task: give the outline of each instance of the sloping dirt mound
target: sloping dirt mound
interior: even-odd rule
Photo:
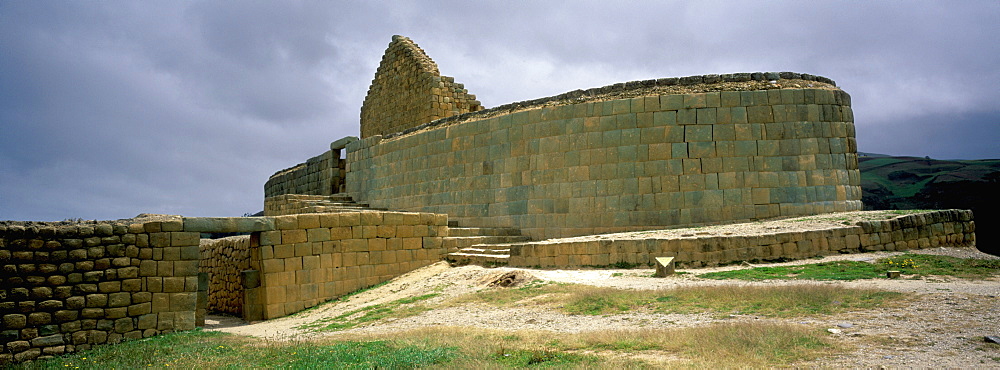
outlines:
[[[334,317],[369,306],[388,303],[407,298],[417,297],[430,294],[437,294],[434,298],[428,299],[427,303],[438,303],[450,298],[486,288],[490,282],[498,280],[505,272],[472,265],[451,268],[447,262],[442,261],[410,272],[393,279],[381,286],[361,292],[342,300],[331,301],[286,317],[246,325],[225,327],[218,330],[236,334],[248,335],[278,340],[300,339],[317,335],[317,333],[295,328],[325,318]],[[523,281],[523,277],[511,279],[512,283]],[[527,276],[532,279],[528,273],[518,272],[519,276]]]

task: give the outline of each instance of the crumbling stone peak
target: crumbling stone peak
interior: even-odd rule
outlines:
[[[481,103],[460,84],[455,82],[454,78],[441,75],[437,66],[416,43],[406,37],[395,35],[392,39],[381,61],[361,109],[361,132],[362,138],[378,135],[384,135],[397,132],[439,119],[470,112],[474,112],[482,109]]]

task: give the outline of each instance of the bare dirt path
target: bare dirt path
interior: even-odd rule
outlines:
[[[653,279],[651,269],[611,270],[541,270],[471,266],[451,267],[442,262],[406,274],[380,287],[357,294],[341,302],[332,302],[288,317],[250,324],[232,318],[210,317],[206,329],[277,340],[300,340],[327,337],[349,338],[360,334],[385,333],[431,326],[459,326],[511,330],[545,330],[555,334],[628,328],[673,328],[706,325],[719,322],[766,320],[804,324],[832,330],[831,336],[855,349],[852,353],[794,365],[798,366],[899,367],[1000,367],[1000,353],[994,348],[984,347],[983,336],[1000,334],[1000,279],[970,280],[946,277],[889,280],[879,279],[820,283],[862,288],[872,288],[920,294],[920,298],[900,307],[891,307],[837,315],[775,319],[741,315],[720,318],[707,314],[656,314],[636,312],[614,315],[592,316],[562,314],[551,307],[529,305],[502,309],[480,304],[446,305],[414,316],[398,319],[387,319],[341,331],[317,332],[297,327],[372,305],[433,293],[439,294],[425,302],[430,306],[489,287],[491,283],[512,272],[520,279],[582,284],[623,289],[664,289],[692,286],[729,285],[810,284],[802,281],[768,281],[758,282],[701,279],[694,274],[751,267],[747,265],[681,270],[691,273]],[[873,261],[878,258],[901,254],[901,252],[876,252],[835,256],[767,265],[793,265],[839,260]],[[964,258],[998,258],[972,249],[936,248],[913,252],[949,255]]]

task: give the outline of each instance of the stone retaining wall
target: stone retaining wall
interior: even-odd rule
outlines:
[[[612,237],[600,240],[559,240],[511,244],[508,266],[519,267],[559,267],[652,265],[657,257],[674,257],[679,266],[693,267],[712,266],[743,261],[752,261],[806,258],[831,254],[889,250],[890,251],[939,247],[975,247],[975,226],[970,210],[945,210],[902,216],[887,220],[862,221],[854,225],[821,230],[770,233],[748,236],[700,236],[694,231],[687,237],[662,238],[654,236],[622,236],[619,240]]]
[[[722,91],[644,96],[623,99],[540,107],[428,128],[387,139],[377,135],[347,144],[347,192],[357,201],[381,208],[448,214],[452,219],[468,225],[518,228],[535,239],[650,229],[659,227],[721,223],[862,209],[854,127],[849,95],[834,88],[787,88],[749,91]]]
[[[343,183],[345,164],[341,158],[340,149],[332,149],[318,156],[308,159],[306,162],[273,174],[264,185],[265,197],[270,197],[287,194],[328,195],[340,192],[340,188]]]
[[[386,281],[399,275],[441,260],[443,254],[442,237],[447,236],[447,216],[442,214],[366,211],[360,212],[291,215],[274,217],[276,230],[262,232],[251,239],[250,256],[250,268],[259,272],[259,276],[244,280],[260,281],[247,287],[244,317],[250,320],[269,319],[287,315],[354,291]]]
[[[306,213],[324,213],[315,211],[314,206],[309,203],[310,201],[314,202],[328,200],[329,198],[325,196],[315,195],[287,194],[264,198],[264,216],[275,216]]]
[[[208,274],[208,297],[207,308],[209,312],[227,313],[237,316],[242,316],[243,306],[243,285],[241,279],[241,272],[249,268],[250,235],[229,237],[218,239],[202,239],[200,245],[201,259],[199,267],[199,272]]]
[[[76,223],[0,222],[0,314],[2,321],[0,328],[0,364],[44,358],[90,348],[94,345],[119,342],[125,339],[138,339],[169,331],[194,329],[197,323],[198,261],[199,232],[184,232],[182,221],[176,220],[127,224],[108,222]]]

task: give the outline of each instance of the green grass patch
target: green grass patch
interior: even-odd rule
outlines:
[[[332,368],[355,369],[392,368],[396,369],[422,367],[448,362],[458,354],[454,347],[430,347],[398,344],[390,341],[342,342],[323,344],[308,342],[265,342],[260,340],[228,334],[196,330],[164,335],[112,345],[103,345],[90,350],[66,355],[28,365],[18,365],[19,368],[59,369],[72,368],[136,368],[145,367],[168,368],[219,368],[228,369],[251,368]]]
[[[824,263],[790,266],[759,267],[747,269],[714,272],[697,275],[700,277],[710,279],[735,279],[756,281],[760,280],[783,279],[826,280],[847,280],[868,279],[878,277],[878,266],[870,263],[854,261],[833,261]]]
[[[537,367],[572,368],[635,368],[662,367],[664,362],[648,363],[633,356],[638,351],[659,351],[645,360],[662,354],[668,364],[731,367],[781,365],[829,354],[839,349],[821,330],[800,325],[757,323],[716,324],[697,328],[616,330],[554,335],[545,331],[506,331],[453,327],[435,327],[383,334],[362,335],[351,341],[305,342],[300,341],[276,342],[229,334],[198,330],[168,334],[119,344],[98,346],[93,349],[27,364],[11,365],[17,369],[57,369],[73,368],[96,369],[119,368],[214,368],[227,369],[260,368],[296,369],[315,368],[360,369],[467,368],[514,368]]]
[[[524,367],[561,367],[588,362],[595,362],[597,357],[550,350],[536,350],[518,349],[508,350],[502,349],[494,354],[493,360],[505,367],[521,368]]]
[[[777,317],[786,317],[799,315],[828,314],[852,310],[872,308],[904,296],[900,293],[860,289],[851,289],[827,285],[809,284],[759,287],[733,286],[698,287],[663,290],[628,290],[572,284],[550,284],[536,286],[526,289],[492,289],[475,293],[456,303],[475,302],[504,307],[521,306],[529,303],[554,305],[567,314],[582,315],[599,315],[616,314],[639,310],[662,313],[679,313],[686,314],[710,312],[721,316],[731,314],[748,314]]]
[[[568,298],[563,307],[564,311],[571,314],[592,315],[614,314],[641,309],[659,313],[670,313],[691,314],[711,312],[719,316],[731,314],[744,314],[777,317],[786,317],[803,315],[830,314],[846,311],[872,308],[904,295],[900,293],[872,290],[852,289],[812,284],[770,287],[736,287],[728,286],[685,288],[656,291],[632,291],[613,289],[596,289],[576,294]]]
[[[698,276],[703,278],[716,279],[762,280],[781,279],[824,280],[853,280],[885,277],[886,271],[893,270],[901,271],[902,274],[918,276],[945,275],[966,278],[981,278],[993,276],[1000,272],[1000,260],[963,259],[954,257],[908,253],[902,255],[878,260],[874,263],[854,261],[836,261],[805,265],[765,267],[707,273]]]
[[[349,329],[362,324],[378,321],[387,318],[402,318],[416,315],[432,309],[422,305],[414,305],[417,303],[438,296],[440,293],[432,293],[419,296],[405,298],[382,304],[375,304],[349,311],[338,316],[319,319],[311,323],[295,327],[299,329],[306,329],[330,331]]]
[[[878,266],[881,271],[897,270],[904,274],[910,274],[922,276],[937,275],[944,275],[965,278],[983,278],[995,276],[1000,272],[1000,260],[966,259],[944,256],[906,253],[900,256],[879,260]]]

